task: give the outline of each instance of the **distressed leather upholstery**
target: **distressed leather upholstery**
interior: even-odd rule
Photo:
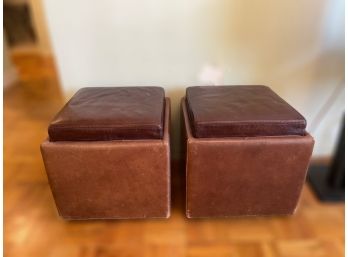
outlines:
[[[192,128],[193,135],[198,138],[206,138],[252,136],[302,135],[305,135],[306,121],[303,116],[266,86],[199,86],[197,87],[189,87],[186,91],[186,96],[188,111]]]
[[[305,179],[314,143],[313,139],[307,132],[303,135],[259,136],[210,137],[198,138],[193,135],[192,122],[189,117],[187,105],[188,101],[184,97],[181,104],[182,109],[183,127],[186,145],[186,214],[188,218],[224,217],[252,215],[282,215],[291,214],[295,211]]]
[[[163,135],[162,139],[138,139],[99,141],[60,141],[54,142],[47,140],[42,143],[41,150],[49,181],[59,214],[66,219],[126,219],[149,218],[168,218],[170,214],[170,146],[169,142],[170,102],[166,97],[164,116]]]
[[[165,94],[163,88],[157,87],[91,87],[80,89],[62,109],[56,116],[50,124],[48,130],[50,141],[101,141],[131,139],[161,139],[163,136],[163,125]]]

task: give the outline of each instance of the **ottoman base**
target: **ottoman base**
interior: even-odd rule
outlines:
[[[296,208],[305,178],[314,143],[313,138],[308,134],[304,136],[243,137],[227,138],[193,138],[186,109],[186,104],[183,99],[182,106],[186,138],[186,214],[188,218],[221,217],[252,215],[277,215],[292,214]]]
[[[167,98],[165,117],[164,138],[160,140],[134,140],[79,142],[52,142],[46,141],[42,143],[41,150],[49,181],[59,214],[66,219],[103,219],[168,218],[170,214],[170,180],[169,117],[170,113],[169,106],[169,101]]]

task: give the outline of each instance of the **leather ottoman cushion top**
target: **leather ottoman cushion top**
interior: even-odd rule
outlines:
[[[163,88],[157,87],[89,87],[80,89],[70,100],[55,117],[49,126],[48,131],[50,141],[101,141],[112,140],[135,139],[161,139],[163,136],[163,129],[165,94]]]
[[[199,86],[186,88],[186,100],[188,107],[188,113],[194,137],[203,138],[238,137],[259,136],[298,135],[305,135],[306,122],[305,118],[292,107],[269,88],[265,86]]]

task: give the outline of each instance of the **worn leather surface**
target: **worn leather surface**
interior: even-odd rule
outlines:
[[[42,143],[41,149],[44,162],[49,181],[59,214],[66,219],[104,219],[167,218],[170,214],[170,155],[169,138],[170,104],[167,98],[163,139],[104,141],[85,142],[81,141],[67,142],[54,142],[46,141]]]
[[[128,139],[159,139],[163,137],[163,122],[165,94],[163,88],[157,87],[92,87],[80,89],[62,109],[53,120],[49,126],[48,130],[50,141],[92,141]]]
[[[288,136],[253,137],[227,138],[195,138],[192,134],[187,113],[185,100],[182,100],[182,107],[185,125],[186,147],[186,214],[188,218],[221,217],[252,215],[280,215],[291,214],[295,211],[305,178],[314,143],[313,138],[308,134],[301,136],[292,135]]]
[[[194,136],[200,138],[234,137],[245,136],[264,136],[287,135],[305,135],[306,121],[304,117],[282,99],[269,88],[265,86],[201,86],[199,87],[189,87],[186,91],[186,96],[188,107],[188,111]]]

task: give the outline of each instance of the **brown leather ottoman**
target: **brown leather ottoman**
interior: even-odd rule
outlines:
[[[48,130],[49,139],[42,143],[41,149],[44,162],[49,181],[59,214],[65,219],[109,219],[142,218],[168,218],[170,214],[170,157],[169,138],[170,100],[164,96],[164,89],[156,87],[110,87],[108,88],[84,88],[78,91],[57,115],[51,123]]]
[[[219,217],[250,215],[274,215],[291,214],[295,211],[305,178],[314,143],[313,138],[305,131],[306,121],[301,115],[266,86],[210,86],[208,87],[191,87],[186,90],[186,97],[182,101],[182,107],[186,140],[186,214],[188,218]]]

